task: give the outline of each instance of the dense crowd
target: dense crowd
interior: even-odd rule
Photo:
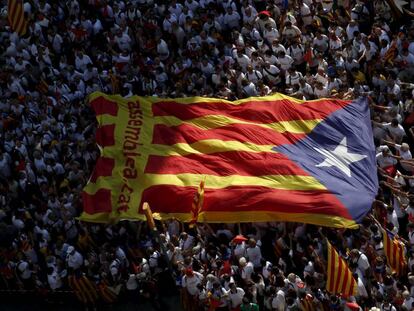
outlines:
[[[29,22],[26,36],[21,36],[11,31],[7,21],[7,1],[1,1],[0,38],[1,65],[0,80],[0,290],[35,291],[51,300],[61,291],[73,292],[83,306],[91,309],[118,301],[150,301],[156,309],[169,308],[163,304],[163,296],[180,292],[184,310],[273,310],[414,310],[414,203],[412,194],[414,161],[411,153],[414,134],[413,128],[414,24],[390,8],[387,1],[317,0],[278,1],[244,0],[159,0],[74,0],[70,1],[24,0],[24,13]],[[380,189],[371,214],[385,227],[405,240],[407,246],[408,272],[399,278],[387,267],[379,224],[368,216],[358,230],[334,230],[296,223],[265,223],[234,225],[199,225],[193,228],[174,220],[158,224],[159,237],[153,235],[145,223],[123,222],[105,225],[80,223],[76,218],[82,210],[80,193],[91,173],[99,153],[94,140],[95,128],[94,116],[86,101],[87,95],[97,90],[127,96],[135,94],[165,97],[208,96],[231,100],[280,92],[302,99],[330,97],[349,98],[369,95],[372,114],[374,139],[378,152],[377,158]],[[347,260],[358,284],[358,294],[352,297],[328,294],[324,289],[326,280],[326,244],[323,237],[328,238]],[[414,1],[408,1],[406,9],[414,9]]]

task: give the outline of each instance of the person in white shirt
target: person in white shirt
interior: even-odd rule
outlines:
[[[245,295],[245,291],[241,288],[236,286],[236,285],[234,282],[229,284],[230,289],[228,292],[228,296],[230,304],[230,306],[232,309],[236,309],[242,304],[244,295]]]
[[[385,302],[380,305],[380,311],[397,311],[397,309],[391,304],[390,303],[387,299]]]
[[[117,35],[114,40],[121,51],[130,51],[131,49],[131,45],[132,41],[130,37],[127,33],[122,32],[122,30],[118,30]]]
[[[296,70],[294,66],[293,66],[288,69],[288,72],[286,76],[286,83],[287,87],[291,87],[298,86],[300,85],[300,81],[303,77],[303,75],[301,73]]]
[[[328,96],[329,94],[329,92],[326,86],[325,86],[320,82],[316,82],[316,84],[314,90],[314,95],[318,98],[324,98]]]
[[[276,66],[268,61],[266,61],[263,67],[262,73],[263,71],[263,77],[268,81],[266,81],[269,86],[273,86],[278,84],[281,82],[280,73],[280,69]]]
[[[245,257],[241,257],[239,260],[240,274],[242,279],[246,282],[250,280],[251,280],[251,276],[254,271],[254,267],[252,263],[253,262],[247,262],[247,261]]]
[[[265,40],[266,40],[268,44],[271,44],[274,40],[279,39],[279,33],[277,29],[272,27],[270,23],[269,23],[265,25],[265,29],[263,32],[263,36]]]
[[[290,21],[286,21],[285,24],[285,26],[282,31],[282,37],[287,40],[291,40],[300,37],[301,33],[300,29],[296,26],[292,25],[292,22]]]
[[[328,50],[329,46],[329,38],[325,35],[318,31],[317,30],[316,35],[313,41],[313,47],[318,51],[322,53],[324,53]]]
[[[286,71],[293,65],[294,61],[292,57],[288,55],[287,56],[285,51],[280,51],[278,54],[278,63],[280,64],[280,68],[284,71]]]
[[[242,93],[247,97],[257,96],[258,94],[258,92],[254,83],[246,79],[243,79],[242,82]]]
[[[246,71],[248,65],[251,65],[251,61],[249,57],[241,51],[237,51],[237,54],[235,58],[237,62],[241,67],[243,71]]]
[[[83,264],[83,256],[78,252],[77,252],[73,246],[69,246],[67,250],[67,255],[66,260],[67,266],[75,270],[79,269]]]
[[[248,80],[255,84],[257,84],[261,79],[262,81],[263,76],[261,72],[259,70],[253,69],[252,65],[248,65],[247,67],[247,71],[246,76]]]
[[[170,52],[167,43],[160,37],[157,42],[157,52],[159,56],[159,58],[163,61],[169,58]]]
[[[194,237],[185,232],[183,232],[180,237],[179,244],[180,247],[183,252],[184,250],[184,252],[190,249],[192,249],[194,242]]]
[[[227,12],[224,16],[224,19],[223,19],[225,27],[229,30],[240,27],[239,26],[239,25],[241,18],[238,12],[233,10],[233,8],[229,6],[226,11]]]
[[[351,262],[357,265],[358,269],[361,271],[364,276],[366,275],[370,268],[370,264],[368,259],[367,256],[358,250],[357,249],[353,249],[350,253]]]
[[[193,296],[197,295],[198,291],[197,285],[202,283],[203,279],[203,275],[200,273],[196,271],[194,271],[190,268],[186,269],[185,274],[182,278],[182,285],[183,289],[190,295]]]
[[[86,69],[88,64],[93,64],[89,56],[85,54],[81,51],[80,51],[76,54],[75,61],[75,65],[76,69],[82,72],[84,72]]]
[[[63,285],[61,278],[58,272],[52,267],[48,267],[47,270],[47,275],[48,283],[51,289],[54,290],[60,289]]]
[[[359,32],[359,27],[356,21],[355,20],[351,20],[346,28],[346,33],[349,41],[354,39],[354,34],[355,32]]]
[[[257,245],[255,240],[254,239],[250,239],[248,243],[249,246],[248,247],[246,250],[246,257],[247,257],[249,261],[253,263],[254,268],[260,268],[261,266],[261,264],[262,256],[260,247]]]
[[[276,290],[274,294],[273,298],[271,302],[271,306],[273,310],[280,311],[285,311],[286,305],[285,294],[284,290],[283,290],[285,286],[283,278],[284,277],[278,276],[276,278]]]

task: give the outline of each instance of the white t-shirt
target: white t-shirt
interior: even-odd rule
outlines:
[[[252,263],[250,262],[248,262],[243,268],[239,268],[241,269],[241,276],[243,280],[249,280],[251,279],[251,275],[254,271],[254,267]]]
[[[278,311],[284,311],[286,306],[285,295],[285,293],[281,290],[279,289],[276,294],[272,301],[271,306],[272,304],[272,308]]]
[[[185,288],[186,288],[190,295],[195,295],[199,292],[198,291],[197,285],[201,283],[203,279],[203,275],[201,273],[194,271],[194,275],[190,277],[186,275],[182,277],[182,287]]]
[[[246,255],[251,262],[253,263],[254,267],[260,267],[261,263],[262,256],[260,248],[257,245],[253,248],[249,247],[248,249],[247,247]]]
[[[382,168],[394,165],[396,165],[398,161],[394,158],[390,156],[384,156],[381,152],[376,155],[377,164]]]
[[[406,135],[404,128],[403,128],[399,123],[397,127],[394,127],[390,124],[392,123],[389,123],[385,124],[385,127],[391,134],[392,135],[397,138],[400,139],[404,136]]]
[[[231,291],[228,292],[228,296],[231,304],[231,308],[235,308],[242,304],[242,300],[245,294],[245,291],[241,288],[237,288],[236,293],[232,293]]]

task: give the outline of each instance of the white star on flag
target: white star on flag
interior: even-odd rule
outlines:
[[[339,144],[333,151],[321,148],[313,148],[325,157],[325,160],[321,163],[316,165],[316,167],[330,167],[334,166],[336,167],[349,177],[351,177],[351,173],[350,164],[357,162],[367,157],[366,155],[352,153],[348,151],[347,143],[347,139],[345,136]]]

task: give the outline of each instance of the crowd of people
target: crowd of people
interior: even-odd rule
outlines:
[[[0,292],[9,290],[34,291],[53,301],[59,292],[66,291],[76,296],[83,307],[92,309],[119,301],[150,301],[156,310],[167,309],[162,297],[180,293],[184,310],[242,310],[379,310],[383,311],[414,310],[414,203],[412,194],[414,161],[411,152],[414,140],[414,93],[412,84],[414,75],[414,23],[384,0],[294,0],[290,1],[274,0],[73,0],[69,1],[25,0],[23,6],[28,25],[26,34],[21,36],[11,30],[7,20],[7,1],[1,1],[0,58],[2,69],[0,73]],[[193,229],[175,220],[158,223],[160,236],[154,236],[145,223],[92,224],[82,223],[76,219],[82,209],[80,194],[91,173],[99,153],[94,140],[95,128],[94,115],[87,103],[87,95],[95,91],[130,96],[134,94],[164,97],[208,96],[232,100],[281,92],[305,100],[327,97],[352,98],[369,95],[380,182],[379,192],[371,213],[361,224],[359,230],[335,230],[297,223],[265,223],[234,225],[216,225],[200,224]],[[326,236],[347,260],[358,284],[358,294],[350,297],[326,293]],[[380,224],[405,240],[407,251],[408,271],[399,277],[388,267],[381,235]],[[405,9],[414,11],[414,1],[407,1]]]

